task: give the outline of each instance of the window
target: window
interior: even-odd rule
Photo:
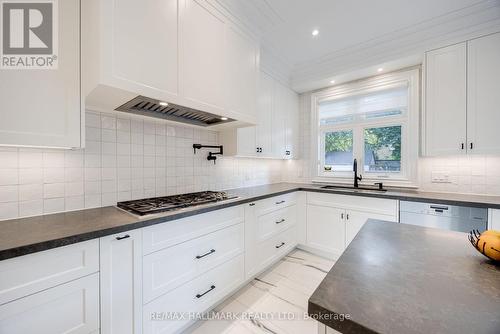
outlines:
[[[317,158],[314,163],[314,168],[317,172],[316,177],[319,181],[335,178],[342,180],[352,179],[353,160],[357,159],[365,180],[379,180],[392,181],[401,185],[415,183],[416,167],[410,161],[418,158],[418,82],[419,74],[417,69],[404,72],[400,72],[328,89],[324,91],[312,94],[313,104],[313,141]]]

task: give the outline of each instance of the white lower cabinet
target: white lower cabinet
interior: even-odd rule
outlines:
[[[0,333],[11,334],[86,334],[93,333],[99,330],[99,274],[95,273],[88,276],[36,293],[0,306]]]
[[[306,222],[306,246],[312,250],[318,250],[323,255],[333,258],[338,258],[363,226],[368,219],[376,219],[397,222],[399,215],[399,208],[398,201],[385,199],[318,193],[307,193]]]
[[[186,242],[148,255],[144,257],[143,268],[144,271],[143,278],[144,303],[147,303],[209,270],[219,265],[244,252],[244,225],[241,223]]]
[[[139,229],[118,234],[107,236],[100,239],[100,271],[101,275],[100,286],[101,292],[100,296],[101,304],[101,334],[138,334],[142,332],[141,316],[142,304],[142,230]]]
[[[500,209],[489,209],[489,219],[488,217],[489,223],[489,229],[492,230],[500,231]]]
[[[247,204],[245,211],[245,275],[247,279],[250,279],[280,258],[297,245],[297,236],[296,221],[298,209],[297,204],[298,195],[293,193],[262,200]]]
[[[214,268],[193,280],[170,292],[156,299],[152,302],[144,306],[143,313],[144,334],[160,334],[175,333],[179,332],[192,322],[188,315],[193,315],[197,312],[203,312],[208,310],[239,286],[244,280],[244,256],[240,255],[230,260],[219,266]]]

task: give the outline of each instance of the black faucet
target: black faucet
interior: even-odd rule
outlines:
[[[354,188],[358,188],[359,186],[358,181],[361,181],[362,179],[362,175],[359,175],[358,177],[357,164],[357,159],[354,159],[353,165],[354,177]]]

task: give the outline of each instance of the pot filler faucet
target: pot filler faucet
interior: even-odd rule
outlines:
[[[354,159],[353,165],[354,179],[354,188],[358,188],[359,186],[358,181],[361,181],[362,179],[362,175],[359,175],[358,177],[357,163],[357,159]]]

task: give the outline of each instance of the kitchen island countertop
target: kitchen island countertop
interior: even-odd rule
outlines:
[[[500,333],[500,267],[476,251],[470,244],[465,233],[456,232],[374,220],[369,220],[348,247],[310,298],[308,309],[309,314],[324,324],[343,333],[392,333],[396,334],[439,333],[462,333],[489,334]]]

